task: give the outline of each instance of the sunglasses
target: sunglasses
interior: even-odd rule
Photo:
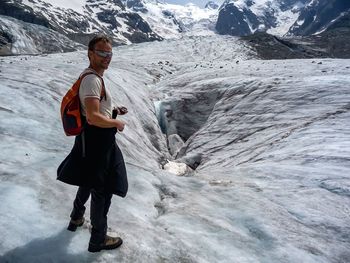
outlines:
[[[113,55],[113,53],[108,51],[94,50],[95,53],[99,56],[103,58],[111,58]]]

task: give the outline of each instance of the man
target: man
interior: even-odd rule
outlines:
[[[76,137],[74,146],[71,152],[58,168],[57,175],[58,180],[71,184],[79,186],[74,203],[73,209],[70,215],[71,219],[69,223],[68,230],[75,231],[78,227],[83,225],[84,221],[85,204],[91,193],[91,208],[90,215],[92,228],[88,251],[93,252],[98,252],[104,249],[113,249],[118,247],[123,243],[120,237],[111,237],[107,235],[107,215],[111,202],[112,195],[116,194],[120,196],[125,197],[128,187],[126,171],[122,154],[115,141],[115,133],[118,131],[123,132],[125,125],[124,121],[112,118],[113,113],[111,92],[104,86],[103,75],[105,70],[107,70],[112,58],[112,47],[111,42],[106,36],[96,36],[89,42],[88,53],[90,64],[88,68],[84,70],[80,77],[82,78],[79,90],[79,95],[81,107],[81,115],[87,119],[82,133]],[[128,113],[125,107],[115,109],[121,115]]]

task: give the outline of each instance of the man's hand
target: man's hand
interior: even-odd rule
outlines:
[[[116,122],[116,126],[115,126],[118,130],[118,131],[122,132],[124,130],[126,123],[120,120],[116,119],[115,122]]]

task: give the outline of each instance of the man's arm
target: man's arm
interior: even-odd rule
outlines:
[[[85,105],[87,121],[90,125],[92,125],[103,128],[111,128],[116,127],[119,131],[123,131],[125,124],[123,121],[115,119],[110,119],[101,114],[99,110],[100,104],[99,99],[95,98],[85,98]]]

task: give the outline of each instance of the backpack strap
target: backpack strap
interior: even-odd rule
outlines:
[[[98,76],[101,80],[102,82],[102,87],[100,99],[101,102],[103,98],[104,98],[106,102],[107,98],[105,87],[104,81],[102,77]]]
[[[102,83],[102,88],[100,96],[100,102],[101,102],[103,98],[107,99],[104,82],[103,78],[94,72],[92,70],[81,75],[78,80],[80,81],[79,88],[80,88],[81,81],[82,81],[84,77],[88,75],[93,74],[100,78],[100,79]],[[86,156],[86,149],[85,136],[84,129],[81,134],[82,148],[82,157],[85,158]]]
[[[100,103],[104,97],[105,100],[107,100],[107,97],[105,87],[104,81],[102,77],[97,74],[97,73],[93,71],[88,71],[90,72],[87,72],[83,74],[79,77],[80,81],[81,82],[85,76],[92,74],[96,75],[101,81],[102,83],[102,87],[100,97]]]

